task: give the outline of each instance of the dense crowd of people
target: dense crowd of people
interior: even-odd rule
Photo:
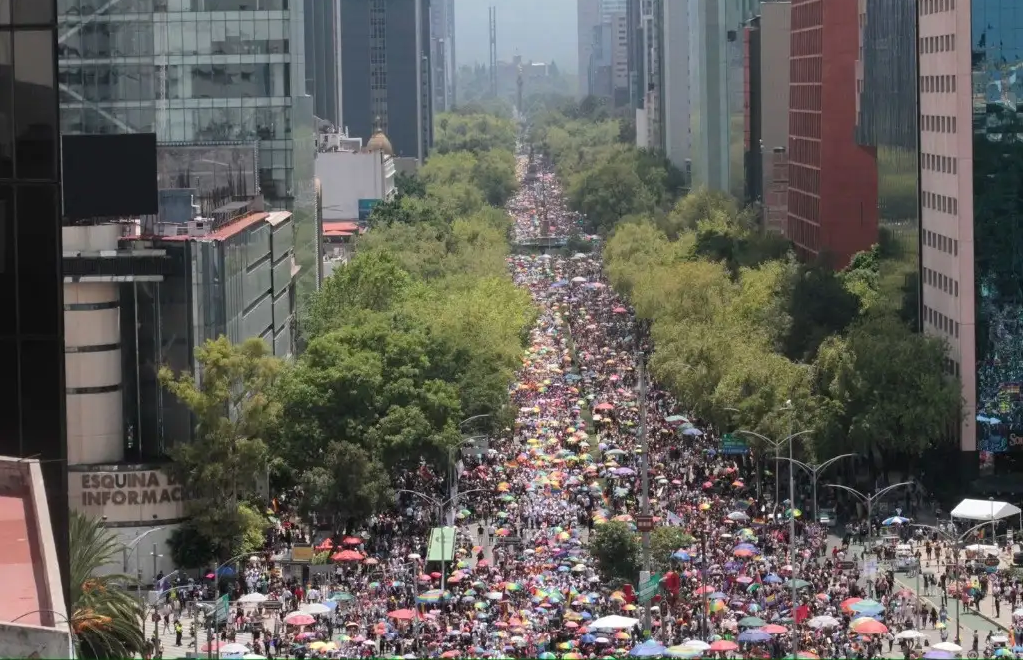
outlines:
[[[628,304],[607,285],[598,253],[516,254],[507,261],[515,283],[529,290],[540,312],[510,396],[518,412],[516,422],[476,454],[469,453],[458,463],[457,484],[425,467],[406,476],[395,511],[373,517],[359,535],[319,543],[338,563],[304,587],[257,566],[236,616],[282,602],[262,645],[246,649],[272,656],[597,658],[602,656],[873,658],[899,644],[906,658],[924,653],[913,625],[945,626],[946,614],[919,610],[914,594],[898,588],[890,571],[882,570],[870,583],[861,579],[856,555],[845,545],[829,548],[826,529],[784,501],[758,498],[748,455],[723,453],[719,436],[653,381],[639,400],[640,362],[652,349],[645,324],[636,320]],[[690,537],[672,553],[651,611],[651,630],[644,630],[635,588],[606,582],[587,545],[603,524],[615,520],[633,527],[642,506],[642,426],[645,433],[651,509],[657,525],[677,526]],[[564,207],[558,182],[549,170],[527,171],[527,157],[519,159],[522,190],[509,206],[516,238],[578,235],[580,219]],[[457,529],[448,562],[431,562],[430,531],[437,523],[437,504],[459,491],[450,515]]]

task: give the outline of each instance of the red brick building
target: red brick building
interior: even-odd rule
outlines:
[[[844,268],[855,253],[869,248],[878,239],[877,203],[878,185],[874,149],[858,146],[855,139],[856,117],[856,65],[859,39],[858,0],[791,0],[791,21],[788,172],[788,236],[802,260],[822,259],[837,269]]]

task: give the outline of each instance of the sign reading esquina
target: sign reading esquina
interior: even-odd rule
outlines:
[[[158,505],[183,502],[185,498],[184,488],[171,477],[159,471],[140,471],[136,472],[116,472],[84,473],[80,475],[73,475],[72,479],[80,479],[81,496],[80,506],[87,507]]]

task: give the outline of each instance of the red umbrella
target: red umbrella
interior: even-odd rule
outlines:
[[[623,314],[627,313],[628,310],[624,307],[618,306],[620,307],[616,307],[611,311],[616,314]]]
[[[710,648],[707,650],[714,652],[725,652],[734,651],[739,648],[736,643],[728,640],[716,640],[710,644]]]
[[[593,410],[602,411],[606,411],[613,410],[614,406],[609,403],[600,403],[595,406]]]
[[[757,629],[761,632],[772,634],[783,634],[789,631],[787,628],[783,626],[775,624],[769,624]]]
[[[344,545],[356,546],[361,544],[364,542],[361,538],[349,536],[350,537],[345,537],[342,541]]]
[[[343,550],[345,551],[338,552],[331,556],[332,560],[340,562],[360,561],[364,558],[359,552],[352,550]]]
[[[401,620],[405,621],[410,620],[416,617],[416,611],[412,609],[402,609],[389,612],[387,616],[396,620]]]
[[[333,541],[329,538],[327,538],[318,545],[316,546],[316,550],[320,551],[324,551],[329,550],[333,548]]]

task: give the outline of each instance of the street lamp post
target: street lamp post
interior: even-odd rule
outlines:
[[[217,632],[217,628],[219,624],[219,613],[218,609],[220,597],[219,582],[221,569],[252,553],[246,552],[234,556],[217,566],[213,571],[214,589],[215,596],[213,604],[213,620],[212,635],[210,632],[210,628],[207,624],[207,633],[208,641],[212,643],[212,636]],[[209,644],[210,654],[212,657],[212,644]],[[219,657],[219,646],[217,652],[217,657]]]
[[[639,437],[641,457],[641,483],[642,489],[641,512],[645,519],[650,515],[649,453],[648,449],[647,428],[647,389],[644,364],[644,356],[641,351],[636,357],[639,395]],[[649,576],[651,569],[651,536],[649,531],[642,531],[643,569],[645,575]],[[647,600],[644,604],[644,631],[648,637],[652,630],[651,600]]]
[[[847,453],[832,458],[818,465],[812,465],[792,458],[776,457],[776,460],[785,460],[803,469],[811,476],[813,489],[813,500],[814,522],[819,522],[817,495],[817,486],[819,477],[822,472],[834,463],[842,459],[857,456],[857,454],[851,453]]]
[[[790,579],[792,586],[792,607],[794,611],[798,603],[797,572],[795,557],[795,545],[796,541],[795,524],[794,474],[790,467],[789,474],[789,498],[790,508],[788,556],[789,564],[792,568]],[[778,451],[781,444],[788,443],[790,461],[794,460],[793,455],[793,439],[811,433],[810,429],[790,434],[779,442],[775,442],[759,433],[741,430],[736,432],[759,438],[774,446],[776,462],[779,458]],[[798,633],[794,625],[792,632],[792,653],[794,658],[798,653]],[[778,487],[779,483],[778,475],[775,473],[775,484],[776,488],[775,503],[776,508],[779,503]],[[793,410],[791,399],[778,411]]]
[[[160,526],[149,530],[136,537],[129,543],[122,546],[122,573],[128,575],[128,561],[130,556],[136,549],[139,543],[149,535],[158,531],[164,530],[168,526]],[[141,589],[141,569],[139,565],[138,554],[135,558],[136,573],[135,577],[136,581],[136,595],[140,605],[142,604]],[[154,571],[153,576],[155,587],[156,565],[156,546],[154,543]],[[143,617],[143,637],[145,634],[145,620]]]
[[[789,443],[796,438],[811,433],[813,430],[808,429],[790,435],[778,441],[774,441],[759,433],[746,430],[737,430],[736,433],[752,436],[758,438],[769,446],[774,448],[775,456],[776,461],[780,460],[779,448],[786,443]],[[775,474],[775,495],[774,506],[778,506],[779,502],[779,482],[777,474]],[[789,446],[791,455],[791,443]]]
[[[446,575],[447,561],[445,560],[446,554],[446,542],[445,533],[446,527],[444,517],[444,510],[451,504],[458,500],[461,495],[466,495],[476,492],[482,492],[487,489],[478,488],[469,490],[464,493],[456,493],[447,499],[442,501],[429,495],[413,490],[403,489],[399,489],[395,492],[406,493],[420,497],[434,505],[437,509],[438,519],[441,523],[441,548],[440,546],[442,568],[441,575],[441,588],[442,594],[446,584]],[[452,525],[453,533],[455,527]],[[427,551],[429,554],[429,547]]]
[[[838,484],[826,484],[827,487],[836,488],[846,491],[855,496],[867,505],[868,545],[871,539],[872,521],[872,510],[873,504],[891,491],[900,487],[912,485],[912,482],[900,482],[882,489],[871,495],[867,495],[857,490],[850,487]]]
[[[960,577],[959,570],[959,558],[963,543],[972,533],[981,529],[986,526],[989,522],[983,522],[970,528],[958,536],[953,535],[938,527],[924,524],[914,524],[913,527],[925,528],[933,531],[941,536],[952,545],[955,568],[955,575],[957,588],[956,601],[956,633],[955,644],[961,644],[961,638],[960,607],[961,600],[958,593]],[[994,519],[992,514],[992,524]]]

